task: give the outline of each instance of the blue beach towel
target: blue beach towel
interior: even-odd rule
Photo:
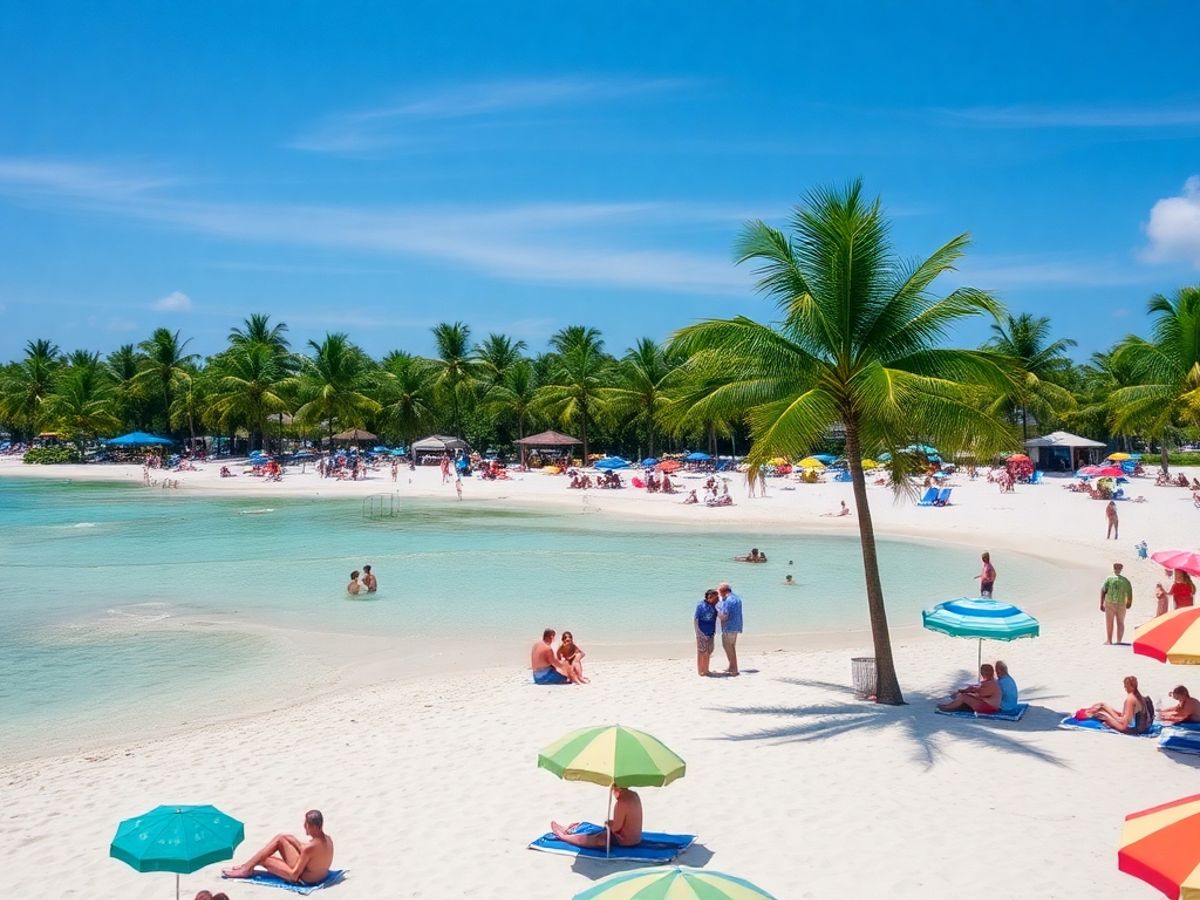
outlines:
[[[326,878],[316,885],[304,885],[287,882],[275,875],[263,872],[258,872],[248,878],[226,879],[240,882],[278,888],[300,895],[308,895],[318,890],[332,886],[342,881],[348,870],[330,870]]]
[[[644,832],[642,842],[633,848],[613,844],[607,855],[604,848],[582,848],[560,841],[552,832],[543,835],[528,845],[530,849],[559,854],[577,856],[592,859],[641,862],[653,864],[664,864],[672,861],[690,846],[696,839],[696,835],[687,835]],[[574,833],[590,834],[603,833],[603,827],[585,821],[577,826]]]
[[[1062,719],[1058,727],[1069,730],[1079,730],[1117,735],[1136,737],[1158,737],[1162,731],[1162,725],[1156,722],[1151,725],[1149,730],[1142,734],[1131,734],[1117,731],[1106,726],[1097,719],[1077,719],[1073,716],[1067,716]]]
[[[968,709],[952,711],[945,711],[935,708],[936,714],[964,718],[970,718],[984,720],[1013,721],[1019,721],[1029,709],[1029,703],[1018,704],[1014,710],[990,714],[978,713]]]
[[[1200,736],[1195,733],[1183,732],[1172,733],[1168,731],[1161,738],[1158,745],[1160,750],[1189,754],[1200,755]]]

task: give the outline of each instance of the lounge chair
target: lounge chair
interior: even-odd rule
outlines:
[[[938,488],[930,487],[926,489],[925,493],[917,503],[918,506],[930,506],[934,505],[938,498]]]
[[[1033,485],[1042,484],[1043,471],[1039,470],[1034,470],[1029,480],[1029,484]]]
[[[942,507],[950,505],[950,499],[952,491],[952,488],[942,488],[932,505]]]

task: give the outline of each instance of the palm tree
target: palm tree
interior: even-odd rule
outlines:
[[[227,339],[232,347],[260,344],[271,347],[281,355],[287,352],[290,345],[286,336],[288,324],[281,322],[271,327],[269,315],[255,313],[246,318],[240,326],[231,328]]]
[[[314,355],[304,359],[299,378],[301,396],[307,398],[296,412],[296,418],[306,425],[318,425],[325,420],[331,441],[336,421],[356,428],[363,425],[366,417],[379,412],[380,404],[365,393],[372,388],[372,361],[363,351],[349,341],[345,333],[328,333],[321,343],[311,340],[307,343]]]
[[[0,418],[12,424],[16,429],[31,436],[37,433],[43,405],[54,389],[54,380],[61,363],[59,347],[48,339],[31,340],[26,343],[24,359],[14,366],[0,386]]]
[[[476,345],[474,349],[474,357],[478,365],[479,376],[484,395],[493,388],[502,383],[507,372],[515,365],[521,361],[523,352],[527,348],[524,340],[514,340],[503,334],[491,333],[485,341]]]
[[[112,388],[97,355],[84,352],[72,355],[76,363],[59,369],[54,380],[54,391],[45,400],[42,411],[43,419],[53,429],[62,433],[75,444],[81,456],[87,442],[103,434],[114,434],[122,425],[116,414]]]
[[[1058,383],[1070,370],[1071,362],[1065,351],[1077,345],[1073,339],[1061,339],[1048,342],[1052,323],[1048,317],[1035,317],[1028,312],[1014,316],[1004,312],[990,325],[994,336],[983,346],[987,349],[1011,359],[1017,374],[1014,390],[993,400],[991,410],[997,413],[1004,411],[1020,414],[1023,440],[1028,438],[1028,416],[1031,409],[1039,422],[1046,421],[1053,413],[1073,408],[1076,402],[1070,392]]]
[[[1115,350],[1094,352],[1088,363],[1075,370],[1077,407],[1065,416],[1066,426],[1071,431],[1098,439],[1106,438],[1110,433],[1110,425],[1114,411],[1112,399],[1118,390],[1136,384],[1130,356],[1121,357]],[[1130,449],[1127,435],[1117,435],[1121,449]]]
[[[461,402],[465,394],[469,392],[477,373],[477,363],[470,349],[470,328],[462,322],[437,324],[433,329],[437,352],[437,373],[435,383],[439,391],[450,401],[452,408],[452,428],[456,437],[462,438]]]
[[[387,428],[392,429],[406,445],[410,445],[420,432],[435,420],[435,391],[436,365],[432,361],[400,351],[393,351],[383,358],[381,369],[379,387],[381,405],[380,418]]]
[[[677,364],[652,338],[642,338],[625,355],[616,368],[616,384],[607,390],[606,397],[614,415],[634,424],[647,436],[649,456],[655,456],[655,438],[664,409],[669,403],[667,381]]]
[[[282,394],[291,387],[295,380],[284,368],[276,349],[266,342],[236,343],[227,351],[214,359],[210,367],[215,375],[211,408],[216,421],[222,428],[232,430],[239,424],[245,424],[250,433],[251,449],[255,447],[255,436],[265,438],[268,415],[285,412],[289,405]]]
[[[116,414],[121,420],[123,430],[136,430],[144,428],[145,424],[142,419],[142,400],[141,391],[136,381],[141,368],[142,359],[133,344],[124,344],[108,355],[104,364],[107,375],[112,387]]]
[[[1115,360],[1130,367],[1135,384],[1115,390],[1112,396],[1114,428],[1121,433],[1136,431],[1160,443],[1161,465],[1164,472],[1168,472],[1168,443],[1176,427],[1200,425],[1200,286],[1179,288],[1173,298],[1155,294],[1148,302],[1148,313],[1154,318],[1151,341],[1130,334],[1116,350]]]
[[[868,604],[878,674],[877,701],[885,704],[904,703],[892,654],[874,532],[862,464],[865,450],[897,451],[915,435],[961,447],[970,436],[980,443],[1000,445],[1007,437],[1005,426],[978,408],[981,389],[1010,391],[1012,382],[1000,359],[985,351],[949,349],[938,345],[949,329],[968,316],[998,313],[998,304],[986,293],[966,286],[939,298],[928,290],[938,276],[952,269],[968,242],[966,234],[955,238],[924,260],[908,263],[895,256],[879,201],[865,201],[860,181],[843,190],[817,189],[795,211],[787,234],[758,221],[747,224],[736,246],[738,262],[755,261],[759,266],[759,289],[777,302],[782,321],[773,327],[744,317],[700,322],[677,333],[674,344],[711,373],[725,372],[720,384],[693,407],[747,418],[754,441],[748,460],[752,476],[770,457],[808,452],[835,423],[845,427],[847,457],[857,509]]]
[[[515,424],[519,441],[526,436],[526,426],[534,411],[537,398],[538,384],[533,364],[528,360],[522,359],[506,370],[503,381],[491,390],[486,397],[482,407],[484,412],[500,420],[509,420]],[[522,465],[525,461],[525,449],[522,445],[521,452]]]
[[[548,412],[568,427],[578,424],[582,446],[583,458],[586,462],[589,451],[589,426],[605,408],[604,392],[612,366],[612,359],[603,352],[603,342],[597,329],[583,326],[568,326],[553,336],[549,342],[557,352],[550,369],[550,382],[537,389],[536,409]]]
[[[139,348],[145,356],[135,382],[147,396],[161,399],[164,418],[169,430],[171,404],[174,393],[192,378],[192,363],[198,358],[196,354],[184,353],[191,339],[180,342],[179,330],[173,333],[168,329],[161,327],[154,331],[149,339],[140,343]]]

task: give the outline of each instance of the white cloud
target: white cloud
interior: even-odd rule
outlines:
[[[343,249],[464,267],[478,273],[514,281],[665,290],[689,293],[749,295],[753,273],[733,266],[724,252],[710,255],[652,246],[652,238],[641,237],[636,247],[620,246],[612,236],[635,226],[641,231],[660,229],[667,234],[702,223],[733,223],[754,216],[753,208],[661,202],[522,204],[490,208],[443,206],[384,208],[353,206],[195,202],[174,199],[159,191],[136,190],[124,193],[82,189],[69,171],[58,182],[40,172],[32,184],[11,172],[4,178],[4,160],[0,157],[0,193],[28,202],[108,214],[235,240],[279,245]],[[769,218],[782,209],[765,203],[758,216]],[[112,183],[136,183],[133,179],[114,173]]]
[[[410,95],[388,105],[338,113],[328,116],[286,144],[295,149],[338,154],[361,154],[404,143],[413,138],[413,133],[404,131],[420,123],[481,118],[506,113],[600,102],[679,89],[697,83],[686,79],[640,79],[626,78],[592,79],[574,77],[470,82],[447,87],[421,95]]]
[[[184,312],[191,311],[193,306],[191,298],[186,294],[180,291],[174,291],[154,302],[151,306],[152,309],[163,311]]]
[[[1143,284],[1155,280],[1155,275],[1132,266],[1124,266],[1106,261],[1081,259],[1077,257],[1013,256],[986,257],[976,255],[966,259],[958,272],[948,277],[953,284],[970,285],[987,290],[998,290],[1027,286],[1100,287]]]
[[[937,110],[942,114],[952,119],[971,124],[1009,128],[1080,128],[1103,129],[1158,128],[1200,126],[1200,104],[1167,106],[1051,107],[1024,106],[982,107]]]
[[[1145,230],[1149,243],[1143,255],[1146,260],[1152,262],[1186,261],[1200,269],[1200,176],[1191,176],[1185,183],[1181,195],[1160,199],[1152,206]]]

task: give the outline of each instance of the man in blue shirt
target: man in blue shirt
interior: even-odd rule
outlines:
[[[722,644],[728,663],[726,675],[735,676],[739,675],[736,647],[737,640],[743,628],[742,599],[731,590],[729,583],[722,583],[717,587],[720,600],[718,607],[718,615],[721,627]]]
[[[1002,661],[996,661],[995,668],[997,679],[1001,692],[1000,708],[1002,712],[1015,712],[1018,706],[1018,688],[1015,681],[1009,673],[1007,665]]]
[[[697,606],[694,615],[694,624],[697,646],[697,667],[699,676],[709,676],[710,659],[713,651],[718,615],[716,606],[720,598],[716,589],[707,589],[704,598]]]

